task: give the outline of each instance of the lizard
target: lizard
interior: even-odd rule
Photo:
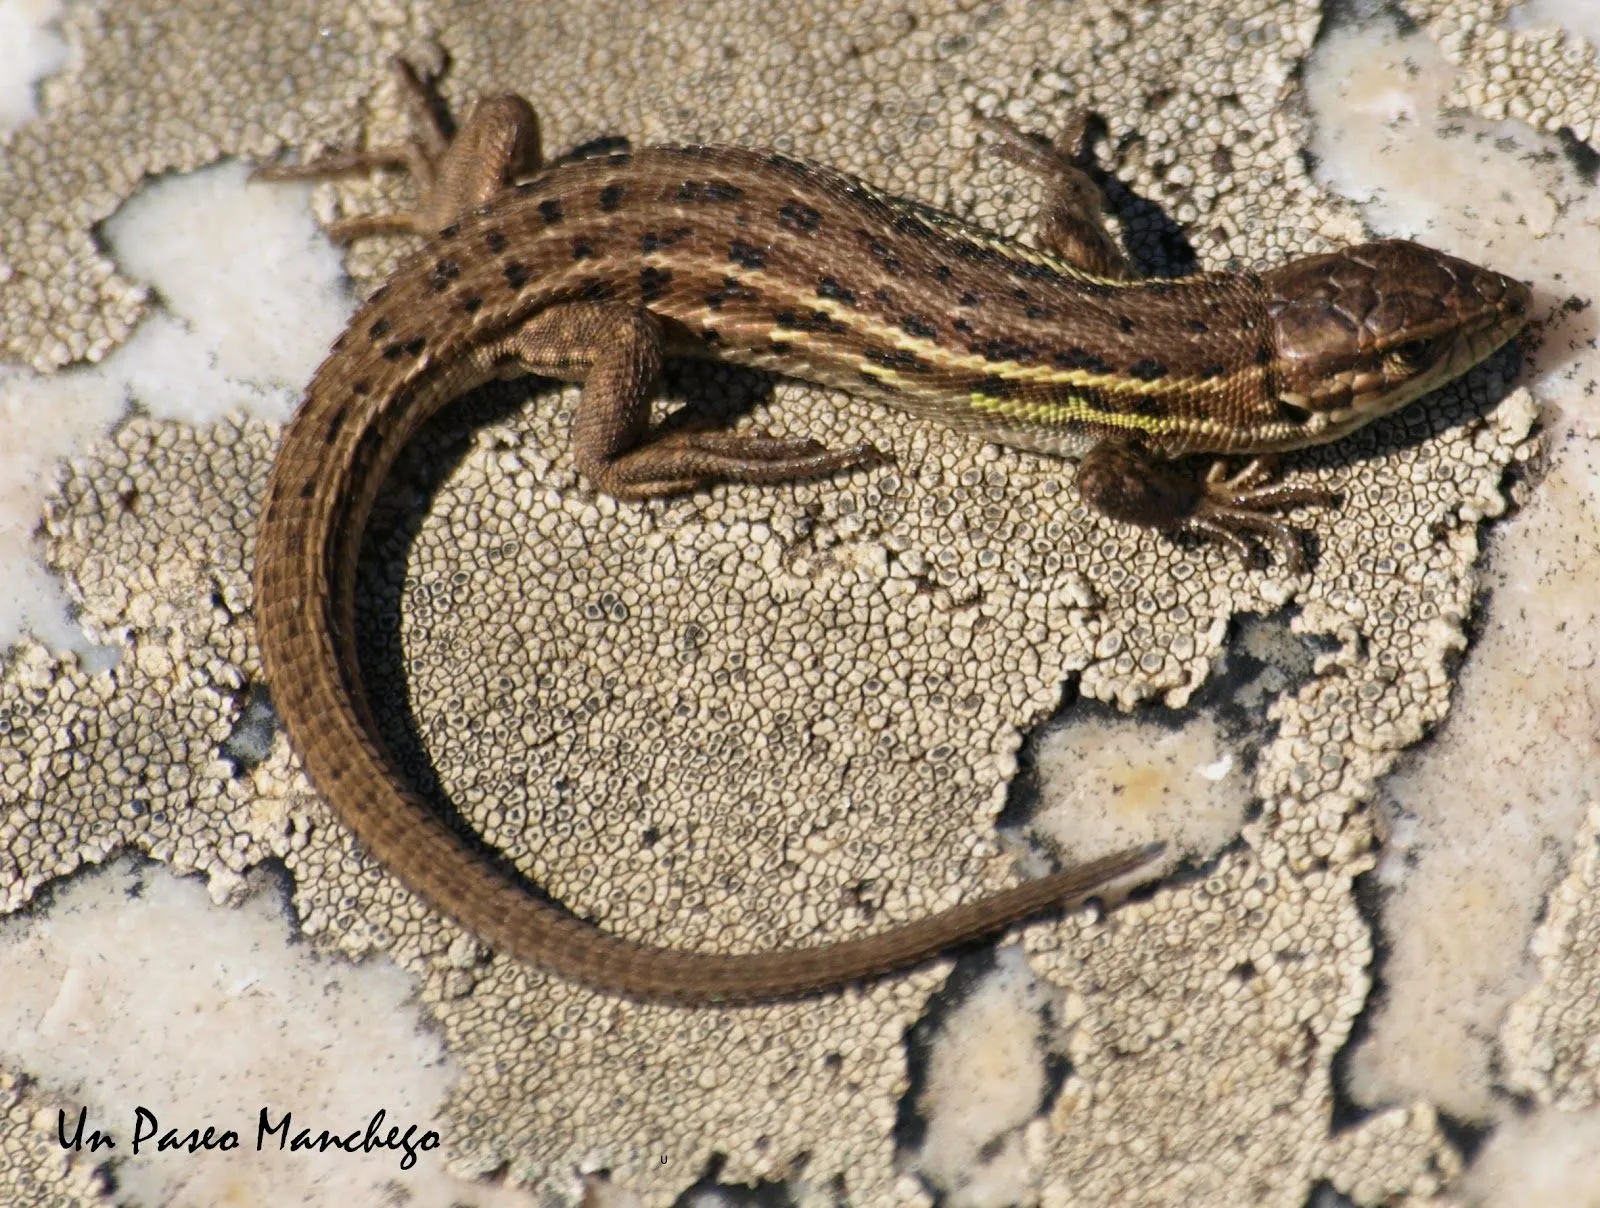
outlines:
[[[255,544],[254,604],[263,669],[277,711],[310,779],[369,853],[430,904],[509,957],[604,992],[678,1004],[762,1001],[832,989],[918,963],[1046,909],[1077,904],[1154,858],[1160,844],[1116,853],[861,938],[749,954],[688,951],[627,940],[564,910],[448,826],[406,781],[378,734],[359,670],[354,628],[356,556],[377,491],[401,448],[429,415],[486,380],[524,374],[584,383],[570,438],[579,477],[596,491],[630,501],[732,483],[775,483],[869,467],[881,458],[869,444],[831,450],[810,439],[712,430],[652,430],[650,415],[664,356],[715,357],[883,401],[989,442],[1075,459],[1081,501],[1111,520],[1217,541],[1251,561],[1264,541],[1293,573],[1304,570],[1297,532],[1279,512],[1337,503],[1326,491],[1275,481],[1275,454],[1336,439],[1460,376],[1525,325],[1531,292],[1517,280],[1408,241],[1376,241],[1251,272],[1140,278],[1106,228],[1089,162],[1087,118],[1050,143],[986,119],[1000,154],[1045,178],[1051,190],[1030,247],[834,170],[777,152],[714,146],[618,147],[543,164],[536,111],[517,94],[481,97],[456,129],[434,87],[402,58],[392,62],[413,128],[409,142],[261,170],[278,179],[391,166],[408,168],[421,192],[414,210],[341,219],[329,229],[337,239],[406,231],[427,240],[359,309],[314,376],[281,436]],[[1249,459],[1231,476],[1227,455]]]

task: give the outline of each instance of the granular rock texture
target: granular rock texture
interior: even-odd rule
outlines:
[[[1531,946],[1540,966],[1541,979],[1508,1013],[1503,1034],[1509,1086],[1542,1104],[1573,1112],[1591,1108],[1600,1100],[1600,1048],[1594,1033],[1595,989],[1600,980],[1600,898],[1596,883],[1600,876],[1600,805],[1593,805],[1575,842],[1574,862],[1567,877],[1551,897],[1548,912]]]
[[[1302,517],[1317,545],[1315,572],[1301,584],[1090,515],[1057,462],[989,447],[828,391],[700,366],[673,378],[673,395],[752,427],[886,449],[893,463],[829,481],[628,506],[593,497],[576,478],[564,441],[576,390],[504,386],[434,424],[398,469],[375,518],[361,622],[374,698],[408,772],[573,909],[617,933],[724,951],[816,940],[904,920],[1009,881],[994,833],[1022,733],[1056,708],[1064,680],[1101,701],[1182,705],[1207,674],[1236,615],[1297,603],[1296,631],[1325,642],[1310,683],[1279,701],[1255,777],[1262,808],[1235,844],[1197,875],[1101,918],[1083,913],[1025,930],[1033,963],[1061,991],[1051,1043],[1071,1069],[1027,1147],[1040,1197],[1051,1204],[1302,1204],[1320,1180],[1363,1204],[1429,1202],[1461,1164],[1427,1104],[1408,1104],[1333,1131],[1332,1065],[1366,999],[1371,942],[1350,885],[1373,861],[1372,785],[1443,713],[1471,599],[1479,521],[1500,513],[1506,468],[1529,455],[1530,400],[1505,393],[1504,362],[1331,450],[1290,458],[1289,473],[1342,494],[1340,509]],[[535,100],[553,151],[603,135],[776,144],[1017,234],[1040,198],[1037,183],[975,150],[973,107],[1048,130],[1080,103],[1107,114],[1129,245],[1158,272],[1192,263],[1210,268],[1259,266],[1362,237],[1354,212],[1307,180],[1293,76],[1319,26],[1314,4],[1128,7],[1096,1],[1071,8],[616,3],[600,14],[555,5],[221,7],[196,3],[73,10],[66,27],[84,66],[50,84],[44,116],[15,136],[0,167],[0,230],[0,348],[40,369],[102,354],[128,334],[147,299],[97,254],[89,230],[148,174],[233,156],[396,137],[400,118],[381,63],[389,52],[448,48],[452,96],[516,89]],[[305,933],[355,956],[381,950],[413,971],[466,1076],[449,1108],[458,1165],[559,1191],[571,1169],[602,1169],[652,1203],[667,1203],[723,1155],[723,1181],[798,1178],[867,1205],[926,1201],[926,1188],[896,1172],[893,1127],[907,1080],[903,1039],[948,966],[815,1001],[729,1011],[652,1008],[593,994],[488,955],[366,860],[314,796],[282,738],[256,767],[222,756],[260,674],[250,622],[250,539],[276,432],[256,420],[190,427],[135,419],[65,473],[46,518],[49,555],[81,601],[86,628],[124,651],[120,667],[93,676],[33,645],[12,652],[0,690],[0,820],[7,904],[123,844],[211,876],[220,894],[267,856],[287,863]],[[329,186],[328,211],[390,205],[404,188],[390,180]],[[401,245],[371,241],[350,254],[356,277],[375,281]]]

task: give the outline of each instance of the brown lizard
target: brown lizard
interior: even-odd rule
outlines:
[[[1462,374],[1523,327],[1530,292],[1515,280],[1406,241],[1376,242],[1264,271],[1140,281],[1102,225],[1098,190],[1083,169],[1084,122],[1053,146],[990,122],[1004,153],[1054,185],[1032,249],[834,171],[773,152],[700,146],[613,150],[541,168],[537,119],[520,96],[481,99],[454,138],[414,70],[395,63],[416,130],[413,143],[265,173],[284,178],[398,163],[423,187],[414,213],[346,219],[332,233],[419,232],[430,238],[359,311],[309,385],[272,469],[256,557],[256,609],[264,666],[276,706],[312,780],[372,854],[422,897],[510,956],[604,990],[684,1004],[769,999],[825,989],[915,963],[1054,905],[1071,905],[1152,859],[1155,848],[1124,851],[862,939],[773,952],[722,954],[660,948],[617,938],[547,902],[450,830],[402,777],[378,736],[353,645],[356,557],[376,492],[400,449],[428,416],[478,383],[521,372],[585,383],[571,435],[578,472],[598,491],[633,500],[726,482],[773,483],[865,466],[877,456],[868,445],[829,450],[809,439],[710,431],[651,432],[650,411],[665,355],[709,356],[867,395],[1002,445],[1080,458],[1076,487],[1085,502],[1112,519],[1220,540],[1248,558],[1254,536],[1269,540],[1292,571],[1302,566],[1296,532],[1270,510],[1333,502],[1322,490],[1271,483],[1268,454],[1335,439]],[[1175,461],[1189,454],[1251,454],[1232,478],[1218,461],[1201,477]]]

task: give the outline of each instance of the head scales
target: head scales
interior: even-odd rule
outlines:
[[[1292,417],[1305,433],[1301,444],[1326,441],[1390,412],[1461,375],[1514,336],[1526,323],[1532,294],[1527,286],[1503,275],[1409,241],[1393,240],[1366,244],[1295,261],[1261,276],[1277,351],[1270,384],[1281,416]]]

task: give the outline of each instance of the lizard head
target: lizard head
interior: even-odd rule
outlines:
[[[1271,377],[1279,413],[1304,430],[1307,443],[1326,441],[1390,412],[1461,375],[1513,337],[1526,324],[1532,292],[1516,280],[1409,241],[1393,240],[1370,243],[1295,261],[1261,275],[1278,350]]]

